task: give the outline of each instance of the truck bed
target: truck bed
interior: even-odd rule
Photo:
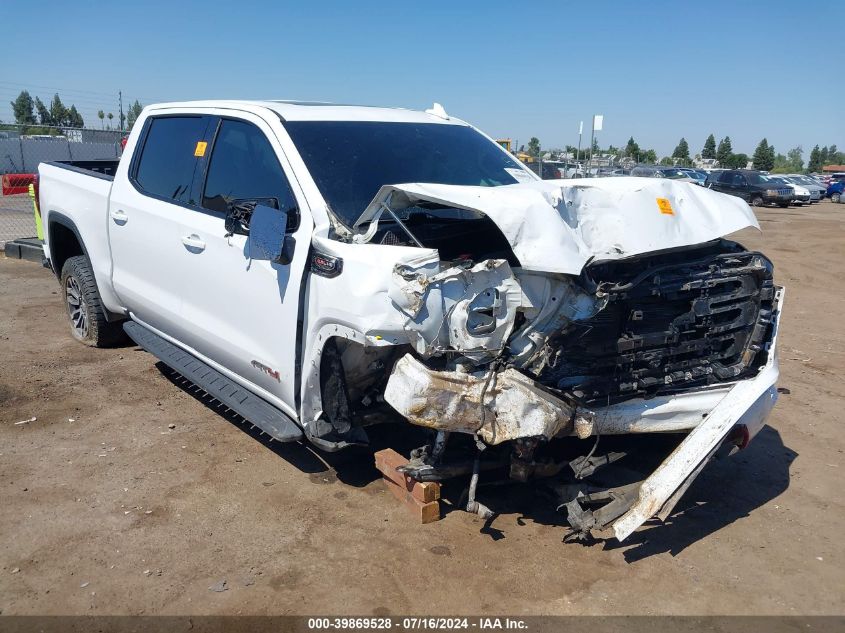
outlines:
[[[58,275],[61,271],[61,263],[69,252],[76,254],[76,243],[83,245],[83,252],[91,262],[100,293],[106,305],[110,307],[119,305],[119,301],[111,290],[111,256],[108,238],[108,222],[109,198],[118,161],[56,161],[39,164],[39,204],[45,229],[45,240],[44,253]]]
[[[119,163],[119,159],[108,159],[106,160],[80,160],[58,161],[52,161],[45,164],[75,171],[104,179],[113,180],[115,174]]]

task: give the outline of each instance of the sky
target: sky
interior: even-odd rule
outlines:
[[[731,137],[734,151],[751,154],[763,136],[781,153],[801,144],[806,160],[814,144],[845,146],[845,26],[842,0],[665,2],[661,1],[545,2],[369,2],[254,2],[225,0],[66,3],[42,0],[35,5],[43,20],[30,11],[3,11],[2,63],[0,67],[0,120],[13,121],[9,103],[23,88],[47,102],[57,90],[66,105],[76,104],[88,125],[99,125],[96,110],[117,113],[117,91],[122,90],[126,103],[219,98],[297,99],[425,109],[435,102],[496,138],[513,138],[521,145],[536,135],[544,148],[577,145],[579,121],[584,121],[584,147],[589,144],[591,116],[602,113],[605,127],[597,136],[600,144],[621,146],[632,135],[643,149],[652,147],[661,155],[670,154],[681,137],[687,138],[692,153],[699,153],[708,134]]]

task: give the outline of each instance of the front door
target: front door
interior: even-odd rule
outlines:
[[[186,216],[181,228],[183,238],[195,246],[185,248],[178,270],[182,284],[184,318],[191,326],[185,342],[201,354],[241,378],[249,387],[294,417],[298,417],[295,402],[295,377],[301,285],[307,260],[312,222],[300,194],[295,194],[283,167],[287,162],[271,127],[260,117],[244,113],[235,118],[217,118],[205,177],[200,190],[200,204],[203,209]],[[224,224],[227,209],[232,202],[253,201],[285,211],[290,219],[288,230],[296,241],[293,259],[289,265],[250,260],[247,235],[227,234]]]

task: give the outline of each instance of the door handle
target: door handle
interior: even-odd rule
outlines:
[[[202,251],[206,248],[206,243],[202,240],[195,234],[190,234],[192,235],[185,236],[181,238],[182,243],[187,247],[196,251]]]
[[[124,224],[128,221],[128,215],[124,211],[120,210],[110,210],[110,216],[116,223],[121,225]]]

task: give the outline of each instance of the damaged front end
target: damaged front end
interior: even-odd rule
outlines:
[[[778,371],[775,347],[783,290],[774,285],[771,261],[721,236],[757,223],[746,204],[678,183],[644,183],[639,179],[611,179],[587,184],[536,183],[503,187],[494,193],[475,187],[401,185],[384,188],[358,224],[369,223],[356,242],[437,248],[437,257],[406,258],[394,266],[388,294],[392,307],[400,313],[406,350],[394,358],[380,397],[408,422],[432,430],[430,443],[416,451],[404,472],[420,481],[472,475],[466,508],[485,517],[491,513],[474,498],[481,470],[505,469],[512,480],[555,477],[558,501],[576,535],[585,536],[611,528],[620,541],[652,516],[665,518],[698,473],[722,445],[743,447],[760,428],[775,402]],[[660,433],[675,439],[651,473],[609,484],[596,474],[618,467],[630,471],[627,451],[598,451],[601,436]],[[483,230],[496,229],[484,248],[467,243],[466,252],[444,237],[462,218]],[[470,444],[469,458],[453,460],[446,449],[460,435]],[[564,460],[553,446],[567,441],[586,448]],[[415,213],[435,218],[441,212],[445,228],[413,221]],[[396,221],[377,226],[385,209]]]

